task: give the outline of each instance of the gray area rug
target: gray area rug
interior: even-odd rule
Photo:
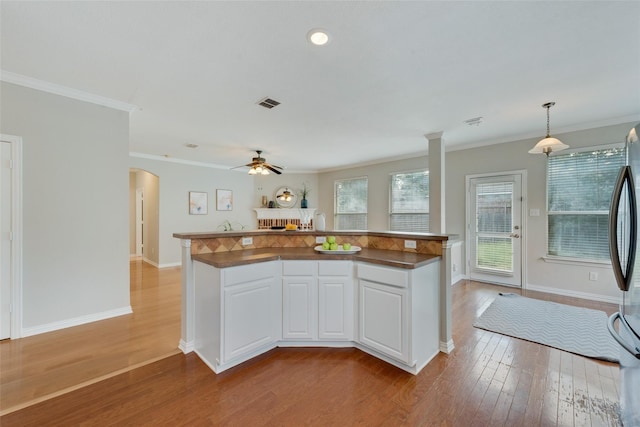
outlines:
[[[601,311],[523,297],[516,294],[500,293],[495,300],[476,321],[473,326],[494,332],[542,344],[559,349],[592,358],[615,362],[619,362],[620,348],[608,331],[607,326],[608,315]]]

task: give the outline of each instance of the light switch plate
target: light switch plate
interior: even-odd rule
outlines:
[[[529,214],[529,216],[534,217],[540,216],[540,209],[530,209]]]

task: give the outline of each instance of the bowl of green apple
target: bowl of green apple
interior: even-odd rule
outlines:
[[[355,253],[361,250],[361,248],[353,245],[349,242],[338,243],[335,236],[327,236],[325,240],[322,245],[317,245],[314,249],[319,252],[329,254],[350,254]]]

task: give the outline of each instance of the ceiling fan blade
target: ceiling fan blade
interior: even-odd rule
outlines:
[[[283,167],[271,164],[268,165],[274,168],[281,169],[281,170],[284,169]]]
[[[250,163],[250,164],[235,166],[237,167],[233,167],[230,169],[235,169],[243,167],[251,167],[255,165],[253,164]]]
[[[264,165],[263,163],[263,167],[265,167],[273,172],[277,174],[282,174],[282,172],[276,169],[270,165],[265,163]]]

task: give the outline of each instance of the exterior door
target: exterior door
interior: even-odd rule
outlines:
[[[507,175],[475,177],[468,179],[468,216],[467,220],[468,230],[468,263],[470,279],[518,287],[522,287],[522,174],[509,174]]]

